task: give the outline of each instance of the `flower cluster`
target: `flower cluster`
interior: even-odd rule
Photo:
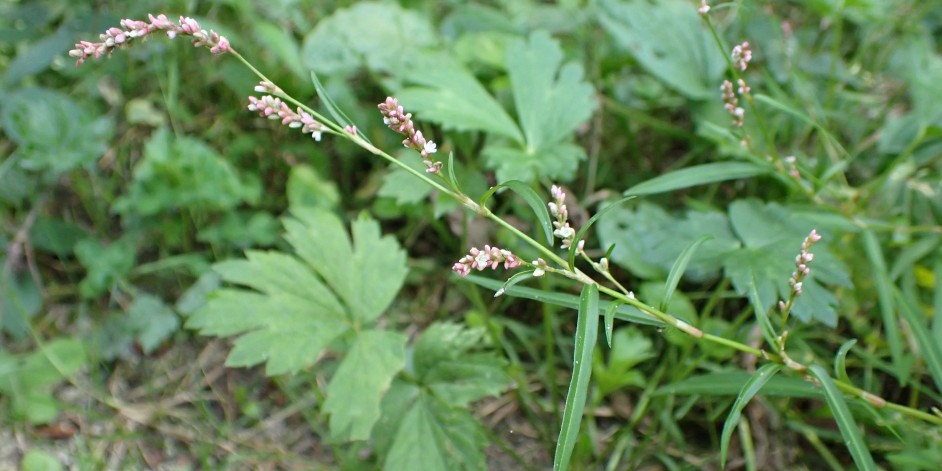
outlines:
[[[704,15],[705,15],[710,11],[710,7],[707,2],[707,0],[701,0],[700,4],[702,5],[698,8],[698,10],[699,14]]]
[[[814,228],[804,240],[802,244],[801,249],[795,260],[796,268],[789,280],[789,284],[795,297],[801,295],[802,291],[803,281],[810,273],[810,269],[808,266],[814,257],[809,251],[812,245],[821,239],[821,237]]]
[[[413,149],[419,151],[426,166],[426,172],[431,173],[439,173],[443,165],[442,162],[433,160],[430,156],[437,151],[437,146],[432,140],[426,140],[421,131],[415,130],[411,113],[404,113],[403,107],[398,104],[398,100],[391,97],[387,97],[386,101],[377,105],[384,117],[384,123],[392,130],[407,137],[403,142],[404,147]]]
[[[797,161],[796,157],[792,155],[793,156],[788,156],[783,159],[789,173],[789,175],[796,179],[800,179],[800,174],[797,168]]]
[[[322,136],[323,131],[328,130],[325,126],[317,121],[308,113],[303,110],[299,107],[297,111],[293,111],[288,105],[278,98],[268,95],[264,95],[260,99],[250,95],[248,109],[251,111],[257,111],[260,116],[275,120],[281,119],[281,124],[289,126],[291,128],[301,128],[302,132],[306,134],[310,133],[316,141],[320,141]],[[264,88],[264,83],[255,89]]]
[[[473,246],[467,255],[464,256],[452,266],[452,270],[463,277],[468,275],[472,268],[481,271],[487,268],[496,269],[501,263],[505,269],[515,268],[520,265],[521,261],[513,254],[510,251],[486,245],[483,251]]]
[[[724,104],[724,108],[728,111],[732,118],[732,124],[738,127],[742,127],[744,123],[744,108],[740,107],[738,97],[734,91],[733,84],[728,80],[724,80],[723,84],[721,85],[722,97]]]
[[[178,25],[162,14],[155,16],[148,14],[149,22],[129,19],[121,19],[120,24],[121,28],[115,27],[110,28],[100,35],[100,42],[81,41],[75,44],[75,48],[69,52],[70,56],[77,58],[76,66],[79,66],[91,57],[98,58],[116,49],[130,45],[135,38],[142,38],[155,31],[166,31],[168,37],[172,39],[178,35],[183,36],[191,36],[194,47],[201,47],[208,46],[213,54],[222,54],[232,51],[229,41],[212,30],[208,31],[201,29],[197,21],[192,18],[180,16]]]
[[[555,229],[553,234],[562,240],[561,248],[565,249],[569,249],[573,244],[576,232],[569,224],[568,219],[568,211],[566,205],[564,204],[566,195],[559,186],[554,185],[550,188],[553,201],[548,203],[550,214],[557,220],[553,222]],[[579,240],[577,249],[578,253],[583,253],[584,241]]]
[[[749,62],[752,60],[752,52],[749,47],[749,42],[746,41],[741,44],[736,46],[732,49],[731,58],[738,66],[741,71],[745,71]]]

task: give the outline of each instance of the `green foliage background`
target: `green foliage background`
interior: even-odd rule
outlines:
[[[885,468],[936,469],[942,460],[940,426],[840,395],[827,373],[885,399],[929,413],[942,403],[942,196],[942,55],[942,10],[934,2],[805,0],[713,4],[709,28],[693,0],[427,1],[203,1],[82,2],[0,1],[0,428],[22,437],[20,449],[0,461],[37,469],[52,466],[141,468],[174,462],[191,469],[544,469],[552,465],[561,426],[570,426],[573,469],[718,468],[776,469],[866,467],[866,455]],[[121,18],[189,15],[229,38],[235,48],[286,91],[317,108],[312,71],[362,134],[416,169],[424,167],[383,124],[375,104],[395,95],[452,162],[461,188],[475,199],[497,184],[516,179],[546,199],[550,184],[564,184],[576,228],[624,192],[643,196],[607,212],[587,235],[592,257],[609,256],[615,277],[654,307],[671,292],[665,310],[712,335],[759,346],[764,335],[755,317],[789,295],[788,279],[803,238],[814,228],[823,235],[789,327],[789,351],[822,386],[766,367],[770,379],[751,377],[756,358],[650,324],[635,308],[597,305],[616,319],[594,343],[586,340],[578,285],[557,276],[528,281],[492,299],[506,274],[460,280],[447,269],[472,246],[498,245],[532,261],[538,252],[343,139],[314,140],[244,109],[257,80],[240,62],[158,35],[77,69],[66,53],[78,39],[93,39]],[[726,51],[746,39],[756,56],[742,76],[753,90],[743,130],[733,127],[720,99],[719,84],[731,75]],[[503,191],[488,204],[539,241],[541,224],[526,201]],[[572,425],[566,387],[585,373],[584,418]],[[675,290],[667,278],[686,248],[705,235]],[[726,417],[736,418],[737,434],[724,431]],[[867,450],[843,444],[856,433]]]

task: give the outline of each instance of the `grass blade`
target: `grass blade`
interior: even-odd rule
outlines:
[[[674,263],[667,278],[665,292],[659,308],[662,311],[666,311],[672,296],[691,259],[700,245],[714,237],[710,235],[705,235],[698,238],[685,248]]]
[[[769,363],[758,369],[743,386],[736,400],[732,406],[724,424],[721,440],[721,468],[725,468],[726,459],[730,440],[735,427],[739,423],[742,411],[752,398],[760,391],[763,386],[781,370],[782,366],[774,363]]]
[[[895,294],[897,303],[904,318],[909,325],[919,347],[931,375],[939,391],[942,391],[942,348],[938,342],[933,337],[926,326],[922,317],[917,309],[910,300],[906,299],[900,291],[896,289]]]
[[[578,437],[582,416],[587,398],[592,366],[592,358],[597,339],[598,328],[599,302],[598,286],[594,284],[584,285],[580,298],[575,341],[573,371],[566,400],[561,429],[554,457],[554,471],[565,471],[568,467],[572,452]]]
[[[769,169],[749,162],[718,162],[684,168],[664,174],[636,185],[624,192],[625,195],[645,195],[661,193],[705,184],[752,177],[769,173]]]
[[[860,431],[857,426],[849,410],[844,397],[837,388],[832,379],[820,365],[814,365],[809,368],[808,372],[820,382],[824,392],[825,398],[831,409],[845,443],[858,469],[866,471],[877,469],[876,465]]]
[[[897,378],[904,385],[908,383],[909,368],[903,368],[903,341],[894,310],[892,283],[889,278],[884,258],[877,239],[871,230],[863,230],[862,235],[865,252],[870,262],[875,283],[886,340],[888,344]]]

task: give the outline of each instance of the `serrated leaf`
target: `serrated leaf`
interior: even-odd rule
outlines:
[[[405,365],[405,345],[408,338],[397,332],[371,330],[358,333],[352,346],[344,358],[327,388],[327,397],[323,405],[323,412],[330,414],[330,433],[333,438],[344,441],[368,439],[373,426],[381,415],[380,405],[383,395],[389,387],[394,377]]]
[[[382,468],[387,471],[413,470],[434,471],[471,471],[486,469],[487,464],[482,450],[487,441],[476,420],[466,411],[462,409],[449,408],[436,398],[422,398],[413,403],[404,415]]]
[[[573,271],[576,254],[579,245],[578,242],[583,240],[586,233],[595,223],[607,213],[615,209],[623,203],[635,198],[635,196],[626,196],[599,209],[576,233],[573,238],[577,243],[571,244],[568,253],[568,261],[569,269]]]
[[[321,209],[305,208],[295,212],[295,218],[288,219],[285,223],[287,233],[285,237],[294,247],[300,257],[331,286],[350,311],[352,318],[364,322],[372,322],[387,308],[401,287],[407,273],[405,253],[391,236],[381,237],[378,223],[363,218],[353,222],[351,229],[353,245],[339,219],[331,213]]]
[[[629,326],[617,330],[613,335],[612,349],[609,353],[607,362],[595,361],[593,367],[593,378],[600,392],[603,396],[626,386],[643,386],[645,380],[638,371],[632,371],[637,364],[654,357],[653,343],[641,330],[634,326]]]
[[[565,408],[563,412],[562,423],[559,437],[554,455],[553,470],[564,471],[568,469],[571,455],[578,437],[583,413],[588,396],[588,387],[592,372],[593,356],[597,340],[597,333],[599,318],[599,303],[598,284],[588,284],[583,287],[578,313],[574,350],[573,371],[567,394]]]
[[[586,158],[584,149],[572,143],[564,142],[540,149],[532,148],[525,149],[496,144],[487,146],[482,152],[488,167],[496,170],[497,180],[502,182],[511,180],[532,181],[536,178],[542,176],[558,182],[568,182],[573,179],[580,161]]]
[[[424,54],[415,58],[419,63],[405,72],[405,79],[410,83],[418,85],[400,90],[397,97],[406,109],[416,114],[421,120],[439,123],[446,129],[452,129],[460,131],[482,131],[505,137],[519,143],[523,143],[524,139],[518,126],[503,108],[468,70],[448,56],[441,54]]]
[[[445,402],[452,406],[464,406],[483,397],[497,395],[506,387],[510,379],[505,370],[505,362],[493,353],[473,352],[482,344],[484,329],[468,329],[454,323],[435,323],[424,332],[416,343],[413,356],[415,373],[421,382]]]
[[[385,175],[377,194],[382,197],[387,197],[395,199],[396,203],[402,205],[419,203],[425,200],[433,191],[433,187],[423,184],[417,184],[416,176],[402,168],[396,166]],[[416,170],[424,172],[426,168],[421,159],[412,151],[398,156],[399,161]]]
[[[707,99],[716,94],[716,86],[726,64],[716,47],[712,38],[695,11],[688,2],[663,0],[658,2],[602,0],[598,4],[597,16],[601,24],[614,39],[616,44],[629,53],[647,70],[679,93],[693,99]]]
[[[721,440],[721,468],[725,468],[727,453],[729,444],[734,428],[738,424],[742,411],[749,402],[775,375],[782,367],[781,365],[769,363],[759,368],[742,387],[724,423]]]
[[[506,62],[516,107],[528,149],[548,150],[552,144],[565,140],[572,131],[590,118],[596,107],[593,87],[585,81],[582,67],[573,61],[563,65],[563,53],[558,43],[545,31],[536,31],[526,40],[520,40],[511,44],[506,51]]]
[[[826,399],[846,445],[855,463],[859,469],[868,471],[877,469],[866,443],[849,410],[844,397],[825,370],[820,365],[812,365],[808,370],[810,374],[820,382]]]
[[[286,237],[299,256],[275,252],[247,252],[247,259],[220,263],[213,267],[227,282],[243,285],[245,289],[229,288],[219,291],[187,321],[187,327],[199,330],[204,335],[229,336],[241,333],[227,359],[228,366],[248,366],[266,361],[266,372],[270,375],[297,371],[315,362],[328,344],[355,324],[370,324],[389,304],[403,282],[406,271],[404,253],[392,237],[380,237],[378,223],[363,219],[352,224],[353,244],[336,215],[322,209],[306,208],[285,219]]]
[[[624,192],[625,195],[644,195],[661,193],[705,184],[752,177],[768,173],[770,169],[748,162],[719,162],[687,167],[667,173],[635,185]]]

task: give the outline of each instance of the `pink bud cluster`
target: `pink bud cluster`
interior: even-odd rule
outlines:
[[[248,108],[249,110],[258,112],[260,116],[273,120],[281,119],[281,124],[286,125],[291,128],[301,128],[302,132],[306,134],[310,133],[316,141],[320,141],[322,137],[322,133],[327,129],[324,125],[315,120],[312,115],[303,110],[299,107],[297,111],[293,111],[288,105],[278,98],[268,95],[263,95],[260,99],[250,95]]]
[[[208,46],[213,54],[221,54],[233,51],[229,41],[212,30],[208,31],[201,29],[197,21],[192,18],[180,16],[178,25],[162,14],[155,16],[148,14],[149,22],[129,19],[122,19],[120,23],[121,28],[115,27],[110,28],[100,35],[101,42],[81,41],[75,44],[75,48],[69,52],[70,56],[77,58],[76,66],[79,66],[91,57],[98,58],[116,49],[130,45],[135,38],[142,38],[157,30],[166,31],[168,37],[172,39],[178,35],[185,36],[191,36],[194,47],[201,47]]]
[[[565,204],[566,193],[559,187],[554,184],[551,188],[552,201],[548,203],[550,214],[556,219],[553,223],[555,229],[553,234],[562,240],[561,248],[565,249],[569,249],[574,241],[576,231],[569,225],[568,218],[568,210]],[[583,253],[584,245],[584,241],[580,240],[577,249],[578,253]]]
[[[752,60],[752,52],[749,47],[749,42],[746,41],[733,47],[731,55],[732,60],[736,63],[741,71],[745,71],[749,62]]]
[[[797,168],[797,161],[796,157],[792,155],[793,156],[788,156],[783,159],[789,173],[792,177],[798,179],[800,178],[800,174]]]
[[[707,0],[701,0],[700,5],[701,5],[698,9],[699,14],[704,15],[705,15],[710,11],[710,7],[707,2]]]
[[[738,127],[742,127],[744,123],[744,118],[745,110],[739,105],[739,101],[737,95],[734,91],[733,85],[729,80],[725,80],[721,86],[722,96],[724,107],[732,117],[732,124]],[[745,87],[745,83],[740,79],[741,85],[740,90],[748,90],[748,87]]]
[[[377,105],[384,117],[384,124],[394,131],[407,137],[402,142],[405,147],[419,151],[426,166],[426,173],[439,173],[443,165],[441,161],[434,161],[430,156],[437,151],[437,144],[430,140],[426,140],[421,131],[415,130],[411,112],[406,114],[395,98],[387,97],[386,101]]]
[[[513,254],[510,251],[486,245],[483,251],[473,246],[467,255],[464,256],[452,266],[452,270],[463,277],[468,275],[472,269],[476,269],[480,272],[486,268],[496,269],[501,263],[505,269],[515,268],[520,265],[521,261]]]
[[[803,280],[810,274],[810,269],[808,266],[814,257],[809,251],[812,245],[821,239],[821,237],[814,228],[804,240],[800,251],[795,260],[796,268],[789,280],[789,284],[796,297],[802,293]]]

